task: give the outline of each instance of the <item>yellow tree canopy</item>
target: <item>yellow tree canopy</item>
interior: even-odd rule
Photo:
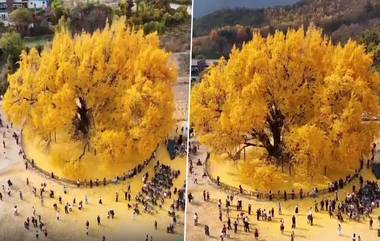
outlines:
[[[146,158],[150,156],[159,143],[165,139],[173,126],[174,100],[172,89],[177,77],[177,71],[170,61],[170,54],[159,48],[159,39],[156,34],[144,35],[142,31],[136,31],[132,28],[125,26],[125,19],[120,19],[103,30],[99,30],[91,34],[83,33],[79,35],[73,36],[66,30],[62,30],[55,35],[51,48],[47,48],[39,55],[36,49],[31,49],[29,53],[22,53],[20,67],[17,72],[9,76],[9,87],[5,95],[3,104],[5,112],[10,121],[29,130],[50,143],[53,133],[65,133],[70,135],[73,141],[83,141],[85,149],[96,150],[97,154],[102,154],[108,160],[120,160],[132,153],[138,153]]]
[[[362,114],[377,115],[379,111],[379,101],[378,96],[380,84],[379,74],[372,71],[372,57],[365,53],[363,46],[351,41],[343,46],[334,44],[317,29],[311,27],[306,32],[302,29],[290,30],[286,33],[278,32],[265,38],[255,33],[252,41],[245,44],[240,50],[233,49],[228,61],[223,59],[215,66],[210,68],[200,84],[193,88],[191,100],[191,117],[192,123],[201,141],[217,152],[229,154],[231,158],[238,158],[243,147],[254,146],[266,149],[272,163],[291,163],[297,165],[307,172],[315,170],[323,165],[339,163],[340,167],[356,167],[360,158],[369,151],[376,131],[373,125],[362,123]]]

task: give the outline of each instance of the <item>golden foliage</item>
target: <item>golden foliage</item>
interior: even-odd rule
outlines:
[[[231,157],[239,153],[243,147],[252,146],[264,147],[277,162],[294,163],[297,169],[308,174],[323,172],[320,168],[325,165],[329,166],[338,164],[340,168],[355,168],[363,155],[369,153],[376,129],[372,124],[362,123],[362,114],[377,115],[379,110],[379,104],[380,76],[372,70],[372,57],[365,53],[364,47],[352,41],[343,46],[334,44],[317,29],[311,27],[306,33],[303,29],[289,30],[286,34],[278,32],[265,38],[255,33],[253,40],[245,44],[241,50],[233,50],[228,61],[223,59],[206,74],[199,85],[193,88],[191,100],[191,121],[201,141],[218,153],[229,153]]]
[[[121,18],[103,30],[96,31],[92,34],[84,33],[73,37],[65,28],[55,35],[51,48],[46,49],[39,55],[36,49],[31,49],[29,53],[23,52],[21,58],[19,70],[8,78],[9,82],[9,87],[4,99],[4,109],[7,116],[10,121],[31,131],[49,143],[54,133],[65,133],[72,136],[72,141],[82,141],[106,161],[122,161],[127,156],[136,152],[147,159],[154,150],[167,136],[173,125],[174,99],[172,88],[177,77],[177,71],[170,61],[170,54],[159,48],[159,37],[155,34],[144,35],[143,31],[137,31],[125,26],[125,19]]]

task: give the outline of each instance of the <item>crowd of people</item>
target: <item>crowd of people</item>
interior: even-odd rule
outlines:
[[[370,217],[371,214],[374,208],[379,208],[380,193],[380,189],[378,185],[375,181],[367,181],[365,184],[361,183],[361,186],[357,192],[354,185],[352,192],[346,194],[345,200],[344,200],[339,203],[337,207],[338,212],[337,215],[339,219],[343,221],[342,213],[346,214],[350,219],[360,220],[363,217]]]
[[[184,126],[180,127],[177,125],[176,130],[176,136],[172,141],[173,145],[171,148],[169,144],[168,147],[168,151],[173,154],[173,158],[176,156],[186,156],[187,154],[187,133],[188,127]]]
[[[315,206],[307,208],[306,221],[310,226],[314,226],[314,217],[315,213],[324,212],[328,212],[331,218],[335,217],[339,221],[337,229],[337,234],[342,236],[342,228],[343,216],[345,216],[350,220],[368,220],[370,229],[372,229],[374,221],[371,215],[373,209],[379,207],[380,193],[380,189],[377,183],[373,181],[367,181],[359,190],[355,190],[346,194],[345,200],[339,200],[339,198],[329,199],[321,199],[319,203],[316,199]],[[226,196],[224,202],[219,198],[217,202],[218,212],[218,219],[221,224],[221,230],[219,236],[220,240],[230,239],[232,233],[236,234],[241,231],[247,233],[252,231],[251,226],[252,222],[250,222],[251,216],[255,215],[257,222],[271,222],[278,216],[280,223],[279,231],[283,234],[285,229],[285,218],[280,201],[278,204],[277,210],[273,207],[267,210],[264,208],[257,208],[254,214],[251,203],[247,203],[244,207],[242,199],[238,198],[239,194],[235,196],[230,194]],[[291,223],[290,236],[290,240],[294,240],[296,236],[295,233],[297,229],[297,219],[300,217],[301,209],[297,204],[294,209],[294,213],[290,214],[289,222]],[[203,201],[212,205],[209,191],[203,190]],[[196,211],[193,218],[195,227],[199,225],[199,215]],[[210,237],[210,226],[204,223],[204,234]],[[190,191],[188,194],[188,203],[191,204],[195,200],[193,195]],[[255,239],[259,239],[259,232],[257,227],[253,232]],[[361,240],[360,234],[352,233],[355,241]],[[380,217],[378,217],[379,223],[380,226]]]
[[[168,211],[168,215],[172,218],[172,222],[168,225],[167,230],[168,233],[174,233],[177,222],[178,217],[177,212],[179,210],[184,211],[185,207],[185,183],[183,187],[179,189],[175,186],[173,190],[173,182],[180,174],[180,170],[172,170],[171,166],[161,164],[158,160],[154,167],[154,174],[152,178],[150,178],[147,172],[143,177],[143,185],[141,189],[137,194],[135,198],[136,203],[131,206],[134,210],[134,214],[140,214],[139,205],[140,203],[143,207],[144,212],[150,213],[154,213],[156,211],[155,207],[162,208],[164,204],[166,199],[171,199],[174,201],[170,206],[170,210]],[[172,198],[175,194],[177,196],[172,199]]]

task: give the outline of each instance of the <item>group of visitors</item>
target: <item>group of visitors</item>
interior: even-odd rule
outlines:
[[[140,214],[139,205],[140,203],[144,208],[144,212],[151,213],[156,212],[155,207],[162,208],[164,204],[166,199],[172,199],[173,194],[178,196],[173,198],[173,202],[170,206],[170,210],[168,211],[168,215],[172,218],[172,222],[167,226],[167,232],[172,234],[175,230],[175,227],[177,223],[177,210],[185,210],[185,187],[178,189],[176,186],[172,191],[174,180],[180,175],[180,171],[172,170],[170,166],[161,164],[158,160],[154,167],[154,172],[153,177],[150,178],[149,173],[146,173],[143,177],[143,185],[141,189],[137,194],[135,198],[137,202],[130,207],[134,209],[134,214]]]

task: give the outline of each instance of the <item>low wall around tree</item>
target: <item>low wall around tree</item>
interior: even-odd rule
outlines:
[[[284,193],[282,192],[271,193],[267,192],[250,191],[248,190],[230,185],[219,180],[219,181],[211,175],[209,170],[210,168],[209,160],[210,158],[210,153],[207,153],[207,156],[204,162],[204,173],[210,181],[220,189],[229,192],[236,194],[242,195],[250,198],[254,198],[258,200],[284,200]],[[337,190],[341,189],[338,184],[338,189],[332,189],[328,187],[323,189],[318,189],[318,193],[310,191],[303,193],[302,198],[316,198],[321,195],[324,195],[333,193]],[[359,169],[357,169],[357,173],[350,175],[350,178],[343,179],[343,188],[345,187],[353,181],[360,176],[360,173],[363,169],[363,165],[360,165]],[[292,191],[287,194],[287,200],[297,199],[301,199],[300,192],[294,192],[294,197],[292,197]]]
[[[80,187],[90,187],[90,180],[75,180],[63,177],[59,177],[52,172],[48,172],[34,163],[33,158],[32,160],[28,158],[24,151],[24,143],[22,131],[19,137],[23,158],[27,167],[35,170],[39,174],[44,177],[59,183],[66,185]],[[115,176],[115,177],[111,179],[106,179],[104,183],[104,179],[98,181],[98,185],[96,185],[96,179],[91,181],[93,183],[92,187],[101,186],[112,184],[117,184],[121,182],[125,181],[134,177],[141,173],[151,162],[151,161],[155,159],[155,150],[149,159],[145,160],[142,164],[139,164],[134,168],[126,172],[127,174],[119,176]]]

